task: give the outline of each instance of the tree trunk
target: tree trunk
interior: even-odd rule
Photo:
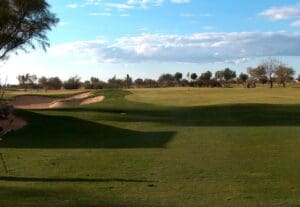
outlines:
[[[274,81],[270,80],[270,87],[273,88],[273,82]]]

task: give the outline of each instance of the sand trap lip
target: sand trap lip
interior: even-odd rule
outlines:
[[[101,102],[103,101],[105,97],[103,96],[98,96],[94,97],[88,98],[84,100],[79,104],[82,105],[89,105],[95,103]]]
[[[73,107],[92,104],[97,103],[103,101],[105,97],[101,96],[91,97],[93,95],[92,92],[87,92],[85,93],[77,94],[73,96],[63,99],[53,98],[43,96],[25,95],[15,97],[15,99],[10,102],[15,108],[24,109],[44,109]]]

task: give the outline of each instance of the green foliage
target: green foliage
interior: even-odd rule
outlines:
[[[212,73],[210,71],[206,71],[204,74],[203,72],[199,78],[200,80],[205,81],[210,81],[212,77]]]
[[[160,87],[171,87],[175,86],[175,79],[173,75],[169,74],[164,74],[160,76],[158,80],[158,83]]]
[[[9,115],[11,115],[13,112],[13,106],[8,103],[7,101],[0,100],[0,119],[7,119]]]
[[[37,43],[45,49],[49,46],[49,43],[46,34],[47,31],[51,30],[51,27],[56,25],[58,21],[54,14],[49,11],[49,4],[44,0],[1,0],[0,3],[0,60],[6,59],[9,53],[20,49],[26,50],[27,46],[33,49],[35,48],[35,43]]]
[[[284,66],[279,66],[275,71],[276,78],[278,83],[283,85],[283,87],[286,87],[286,83],[293,79],[293,77],[295,74],[295,70],[292,68]]]
[[[18,75],[17,78],[19,82],[19,86],[22,88],[28,89],[29,88],[36,88],[35,85],[36,85],[37,77],[36,75],[27,73],[27,74],[22,75]]]
[[[249,76],[247,74],[243,73],[242,72],[239,76],[239,81],[242,83],[246,83],[249,78]]]
[[[102,81],[98,78],[94,77],[92,77],[91,76],[90,81],[86,81],[83,83],[83,87],[86,89],[102,89],[106,87],[106,83]]]
[[[180,82],[183,77],[183,74],[179,72],[175,73],[174,77],[177,83]]]
[[[232,81],[235,77],[236,79],[236,72],[228,68],[225,69],[223,75],[224,73],[224,78],[226,82]]]
[[[38,81],[40,86],[46,90],[58,90],[62,88],[63,84],[59,77],[52,77],[48,78],[44,77],[40,77]]]
[[[190,76],[193,81],[195,81],[198,77],[199,76],[195,73],[192,73]]]
[[[81,86],[81,78],[77,76],[75,76],[68,79],[68,80],[63,83],[64,88],[67,89],[79,89]]]

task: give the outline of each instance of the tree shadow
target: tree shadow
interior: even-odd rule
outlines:
[[[34,207],[47,206],[56,207],[54,206],[67,207],[71,206],[78,207],[132,207],[145,206],[133,201],[130,202],[128,201],[121,200],[117,197],[115,195],[113,200],[112,196],[102,195],[96,196],[98,197],[93,197],[94,192],[85,192],[82,190],[68,187],[60,188],[52,188],[48,186],[41,186],[28,185],[26,184],[22,186],[0,186],[0,206],[25,206],[23,205]],[[101,187],[102,192],[109,192],[114,188],[113,184],[112,186],[105,186]]]
[[[114,127],[101,124],[67,116],[52,116],[44,115],[28,111],[18,111],[18,115],[25,118],[29,123],[24,129],[7,134],[2,142],[0,142],[0,147],[5,148],[76,148],[124,148],[164,148],[168,142],[170,142],[176,132],[144,132],[136,131]]]
[[[66,183],[82,183],[97,182],[114,182],[133,183],[152,183],[156,181],[146,180],[131,179],[113,178],[109,179],[99,178],[48,178],[28,177],[24,177],[4,176],[0,176],[0,181],[13,182],[41,182],[52,183],[50,182],[59,183],[59,182]]]
[[[97,121],[138,122],[154,122],[175,126],[225,126],[223,127],[237,126],[300,126],[300,105],[283,105],[261,104],[235,104],[233,105],[221,105],[209,106],[187,107],[150,107],[147,109],[141,107],[131,108],[121,107],[117,108],[101,107],[80,109],[82,108],[74,108],[64,109],[64,112],[74,113],[75,112],[82,112],[105,113],[109,116],[97,116]]]

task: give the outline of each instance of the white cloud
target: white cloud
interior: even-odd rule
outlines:
[[[81,7],[92,6],[96,6],[100,5],[101,0],[84,0],[83,3],[80,4],[76,3],[67,4],[67,7],[71,9],[76,9]]]
[[[171,0],[172,3],[180,4],[185,3],[189,3],[192,1],[190,0]]]
[[[73,3],[75,4],[68,4],[67,7],[71,9],[75,9],[79,7],[80,5]]]
[[[121,3],[106,3],[105,5],[110,8],[114,8],[123,11],[123,10],[136,9],[144,9],[152,7],[157,7],[162,5],[167,1],[165,0],[128,0]],[[192,1],[190,0],[168,0],[172,3],[179,4],[185,3],[189,3]]]
[[[260,13],[259,15],[268,17],[271,20],[283,20],[287,19],[296,18],[300,17],[300,5],[292,5],[294,6],[277,7],[273,7],[266,10]]]
[[[157,7],[162,5],[162,4],[166,2],[166,0],[124,0],[120,2],[114,3],[109,1],[105,2],[100,0],[83,0],[82,3],[77,4],[77,3],[68,4],[67,7],[73,9],[89,6],[100,6],[100,5],[104,6],[104,10],[108,10],[115,9],[122,11],[134,9],[146,9],[152,7]],[[192,1],[190,0],[168,0],[172,3],[179,4],[185,3],[189,3]]]
[[[69,22],[61,21],[57,24],[61,27],[68,25],[69,25]]]
[[[130,16],[130,14],[126,13],[120,14],[121,17],[126,17]]]
[[[134,7],[134,6],[126,4],[120,3],[106,3],[105,5],[108,7],[120,10],[124,10],[133,9]]]
[[[90,16],[112,16],[112,13],[108,12],[103,12],[101,13],[96,12],[92,13],[89,13]]]
[[[295,21],[291,23],[291,26],[296,27],[300,27],[300,20],[296,21]]]
[[[173,35],[145,34],[137,36],[119,38],[113,43],[109,43],[102,39],[94,41],[82,41],[56,46],[51,49],[54,54],[59,55],[72,55],[90,58],[99,62],[130,63],[149,62],[171,62],[194,63],[202,63],[217,62],[234,61],[249,58],[269,56],[300,56],[300,33],[282,32],[267,32],[263,33],[257,32],[244,32],[240,33],[200,33],[187,36]]]

